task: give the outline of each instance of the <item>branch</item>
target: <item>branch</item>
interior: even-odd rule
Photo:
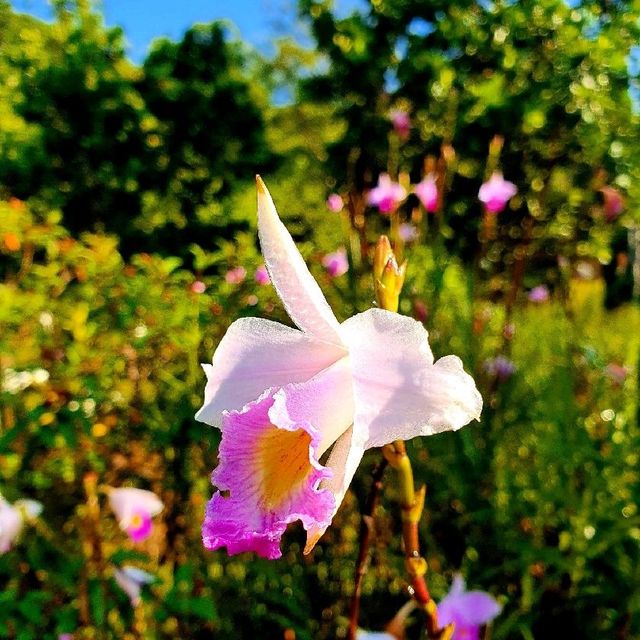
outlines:
[[[404,549],[405,553],[405,566],[410,580],[409,592],[426,615],[426,623],[427,639],[432,640],[451,640],[454,630],[454,625],[450,624],[443,628],[439,627],[436,604],[431,596],[426,583],[427,562],[420,554],[418,526],[423,510],[426,494],[426,485],[415,491],[413,473],[410,459],[406,452],[406,447],[404,441],[396,441],[383,447],[383,452],[387,460],[399,475],[401,487],[401,501]]]
[[[372,472],[372,484],[365,508],[362,514],[359,536],[359,549],[354,578],[354,589],[350,605],[349,626],[346,640],[355,640],[357,632],[362,585],[369,563],[369,548],[375,533],[375,527],[374,514],[379,503],[383,485],[382,480],[388,461],[383,457]]]

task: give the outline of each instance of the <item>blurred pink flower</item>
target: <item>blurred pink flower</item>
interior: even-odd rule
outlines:
[[[238,266],[227,271],[225,275],[225,281],[230,284],[240,284],[245,280],[246,276],[246,270],[243,266]]]
[[[58,635],[58,640],[73,640],[73,635],[69,633],[65,633]]]
[[[610,378],[615,385],[621,386],[624,382],[629,373],[629,369],[625,366],[615,363],[611,363],[606,366],[605,370],[605,374]]]
[[[348,272],[349,268],[349,264],[345,248],[341,248],[330,254],[325,255],[322,259],[322,264],[326,269],[329,275],[333,278],[341,276]]]
[[[265,265],[261,265],[256,269],[255,273],[254,278],[257,283],[262,286],[270,284],[271,281],[267,270]]]
[[[211,364],[203,365],[207,378],[204,403],[195,418],[222,429],[218,465],[211,477],[217,489],[208,504],[202,529],[204,546],[212,551],[225,546],[230,554],[252,551],[272,560],[281,556],[280,542],[288,524],[300,519],[307,532],[306,554],[310,551],[332,521],[366,449],[394,441],[458,429],[480,415],[482,400],[460,360],[452,355],[434,362],[424,327],[413,319],[380,309],[370,309],[339,324],[280,218],[264,183],[258,178],[258,230],[262,251],[275,288],[297,329],[260,318],[241,318],[231,325],[216,350]],[[324,466],[319,460],[331,448]]]
[[[516,331],[516,327],[514,323],[507,323],[503,328],[503,337],[508,340],[511,340],[515,335]]]
[[[530,290],[528,294],[527,294],[529,301],[536,303],[543,303],[548,301],[550,297],[550,292],[546,285],[538,285]]]
[[[417,239],[418,233],[417,228],[413,225],[409,223],[402,223],[399,227],[398,231],[399,235],[403,242],[408,243],[412,242]]]
[[[159,497],[154,492],[135,488],[110,488],[108,494],[110,505],[122,530],[126,531],[134,542],[139,542],[145,539],[150,535],[152,528],[152,518],[161,512],[164,506]]]
[[[196,280],[191,286],[191,291],[194,293],[201,294],[205,292],[206,291],[206,287],[205,283],[199,280]]]
[[[437,211],[438,207],[438,191],[434,175],[430,173],[422,179],[423,180],[414,187],[414,193],[416,194],[426,211],[433,213]]]
[[[338,213],[343,210],[344,204],[343,199],[338,193],[333,193],[328,196],[326,203],[327,208],[332,212]]]
[[[403,140],[408,139],[411,129],[411,119],[409,114],[402,110],[395,110],[390,113],[390,117],[395,133]]]
[[[502,173],[498,172],[494,172],[489,180],[481,185],[478,196],[480,201],[484,203],[486,210],[490,213],[498,213],[502,211],[508,202],[518,191],[516,186],[511,182],[504,180]]]
[[[424,323],[428,318],[429,314],[429,310],[425,302],[419,299],[415,299],[413,303],[413,317],[420,322]]]
[[[607,185],[599,189],[603,196],[604,214],[608,222],[612,222],[614,220],[622,213],[624,206],[624,201],[620,192],[613,187]]]
[[[140,602],[140,596],[143,585],[154,583],[155,577],[145,571],[132,566],[127,565],[119,569],[114,570],[114,578],[116,582],[128,596],[133,607],[137,606]]]
[[[399,184],[392,181],[388,174],[382,173],[379,177],[377,186],[369,191],[367,199],[368,204],[377,207],[381,213],[388,214],[395,210],[400,203],[406,198],[406,190]]]
[[[494,619],[501,611],[501,606],[490,594],[480,591],[465,591],[465,582],[461,576],[456,575],[449,593],[437,606],[439,624],[443,627],[451,623],[456,624],[452,640],[480,640],[480,633],[481,627]]]

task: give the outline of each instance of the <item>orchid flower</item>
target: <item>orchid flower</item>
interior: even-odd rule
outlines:
[[[502,173],[498,172],[494,172],[489,180],[481,185],[478,195],[480,201],[484,203],[486,210],[490,213],[499,213],[504,209],[507,203],[518,191],[517,187],[511,182],[504,180]]]
[[[225,275],[225,281],[229,284],[241,284],[245,280],[246,276],[246,270],[243,266],[239,266],[228,270]]]
[[[394,131],[402,140],[406,140],[410,136],[411,128],[411,117],[407,112],[400,110],[395,110],[390,113],[390,117]]]
[[[150,535],[152,528],[152,518],[161,512],[164,506],[159,497],[154,492],[135,488],[118,488],[109,490],[108,494],[110,505],[121,527],[135,543],[142,541]]]
[[[230,554],[251,550],[269,559],[281,557],[280,540],[288,524],[300,519],[307,532],[307,554],[333,520],[366,448],[382,446],[395,440],[458,429],[480,415],[482,400],[471,377],[464,372],[460,359],[451,355],[434,362],[424,326],[410,318],[380,309],[371,309],[339,324],[280,218],[262,180],[258,178],[258,230],[264,259],[274,287],[298,330],[266,319],[242,318],[233,322],[214,353],[212,364],[203,365],[207,378],[204,403],[195,418],[222,429],[218,466],[211,476],[217,490],[208,504],[203,527],[203,543],[210,551],[226,546]],[[326,464],[320,464],[321,456],[331,448]]]
[[[465,591],[465,580],[461,576],[455,575],[451,589],[447,595],[437,606],[439,624],[443,627],[451,623],[455,624],[454,632],[451,640],[480,640],[480,628],[498,616],[501,610],[501,606],[490,594],[480,591]]]
[[[326,205],[329,210],[334,213],[338,213],[342,211],[344,207],[344,203],[343,199],[340,195],[336,193],[331,193],[328,197],[326,201]]]
[[[260,285],[263,286],[270,284],[270,278],[266,268],[263,264],[256,269],[254,276],[255,282]]]
[[[624,209],[624,200],[620,192],[616,188],[606,185],[599,189],[602,194],[603,198],[604,211],[605,217],[608,222],[612,222],[621,214]]]
[[[433,213],[437,211],[438,207],[438,190],[434,174],[430,173],[422,179],[423,180],[414,187],[414,192],[427,212]]]
[[[323,257],[322,264],[332,278],[338,277],[348,272],[349,268],[349,263],[346,251],[343,247],[338,250]]]
[[[14,541],[21,532],[23,524],[23,520],[19,510],[4,499],[0,498],[0,554],[6,553],[11,547]]]
[[[544,285],[537,285],[532,289],[528,292],[527,296],[529,301],[540,304],[548,301],[550,296],[549,289]]]
[[[154,576],[141,569],[128,565],[114,571],[114,578],[117,584],[128,596],[133,607],[137,606],[140,601],[140,595],[142,588],[145,584],[152,584],[155,580]]]
[[[392,181],[388,174],[384,173],[379,176],[377,186],[370,191],[367,198],[368,204],[377,207],[381,213],[386,214],[392,213],[406,197],[406,190],[398,183]]]
[[[0,495],[0,555],[9,551],[11,547],[22,531],[25,522],[31,521],[38,517],[42,511],[42,504],[33,500],[18,500],[13,506]]]

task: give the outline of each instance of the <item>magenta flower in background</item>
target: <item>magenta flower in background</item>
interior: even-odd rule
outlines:
[[[516,367],[514,363],[504,356],[500,355],[486,361],[485,360],[484,367],[485,371],[491,376],[496,378],[500,382],[505,382],[516,372]]]
[[[530,301],[536,303],[543,303],[548,301],[550,297],[550,292],[546,285],[538,285],[530,290],[527,296]]]
[[[326,203],[327,208],[332,212],[337,213],[341,212],[344,206],[343,198],[337,193],[333,193],[328,196]]]
[[[368,204],[378,208],[381,213],[386,214],[390,213],[395,210],[398,206],[406,197],[406,190],[399,184],[392,181],[388,174],[382,173],[379,177],[377,186],[369,191],[367,198]]]
[[[200,294],[204,293],[206,291],[206,287],[205,283],[199,280],[196,280],[191,286],[191,291],[195,293]]]
[[[73,640],[73,635],[69,633],[65,633],[58,635],[58,640]]]
[[[155,577],[143,570],[132,566],[127,565],[119,569],[114,570],[114,578],[116,582],[120,587],[128,596],[133,607],[137,606],[140,602],[140,596],[143,585],[154,583]]]
[[[271,281],[267,270],[265,265],[261,265],[256,269],[254,277],[255,280],[259,285],[264,286],[270,284]]]
[[[399,137],[403,140],[408,139],[411,129],[411,120],[410,116],[407,112],[400,110],[395,110],[391,112],[390,117],[394,130]]]
[[[150,535],[152,530],[152,518],[161,512],[164,506],[159,497],[154,492],[135,488],[118,488],[109,490],[108,494],[110,505],[122,530],[126,531],[134,542],[141,542]]]
[[[431,173],[423,178],[423,180],[414,187],[414,192],[427,212],[433,213],[437,211],[438,207],[438,191],[435,176]]]
[[[240,284],[245,280],[246,276],[246,270],[243,266],[238,266],[227,271],[225,275],[225,281],[230,284]]]
[[[613,187],[607,185],[601,188],[600,191],[603,197],[604,213],[608,222],[614,221],[622,212],[624,208],[624,201],[620,192]]]
[[[229,554],[252,551],[272,560],[281,556],[280,540],[288,524],[300,519],[307,532],[306,554],[310,551],[332,521],[366,449],[394,441],[460,428],[481,414],[482,400],[471,377],[464,372],[460,359],[451,355],[434,362],[424,326],[409,317],[374,308],[339,324],[279,217],[264,183],[258,178],[258,229],[262,252],[276,291],[298,329],[260,318],[241,318],[232,324],[214,353],[212,364],[203,365],[207,378],[204,403],[195,418],[222,429],[219,464],[212,474],[212,482],[217,488],[207,507],[202,530],[204,546],[212,551],[225,546]],[[320,463],[321,455],[332,448],[325,465]]]
[[[330,254],[325,255],[322,259],[322,264],[332,278],[338,277],[348,272],[349,268],[349,264],[347,254],[345,248],[341,248]]]
[[[408,243],[415,241],[417,239],[418,233],[417,228],[413,225],[409,223],[402,223],[399,227],[398,231],[399,235],[403,242]]]
[[[465,591],[465,581],[461,576],[455,575],[451,589],[447,595],[437,606],[439,624],[443,627],[451,623],[456,624],[452,640],[480,640],[480,631],[482,626],[488,623],[498,616],[501,611],[501,606],[490,594],[480,591]]]
[[[480,201],[484,203],[486,210],[490,213],[498,213],[502,211],[508,202],[518,191],[517,187],[511,182],[504,180],[502,173],[498,172],[494,172],[489,180],[481,185],[478,195]]]

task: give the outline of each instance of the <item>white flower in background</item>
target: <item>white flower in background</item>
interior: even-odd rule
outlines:
[[[154,576],[141,569],[128,565],[114,571],[114,578],[116,582],[120,587],[128,596],[133,607],[137,606],[140,601],[140,595],[142,588],[145,584],[152,584],[155,580]]]
[[[38,368],[32,371],[17,371],[11,368],[8,368],[4,370],[0,387],[2,391],[5,391],[14,395],[24,390],[33,385],[41,385],[45,383],[49,380],[49,373],[46,369]]]
[[[135,337],[140,339],[145,337],[148,333],[148,329],[146,325],[142,323],[140,323],[135,327],[134,331],[134,335]]]
[[[9,551],[13,544],[20,534],[25,522],[31,522],[41,514],[42,510],[42,504],[33,500],[19,500],[13,505],[0,496],[0,555]]]
[[[54,319],[52,314],[47,311],[41,312],[38,319],[41,326],[47,331],[52,331]]]

